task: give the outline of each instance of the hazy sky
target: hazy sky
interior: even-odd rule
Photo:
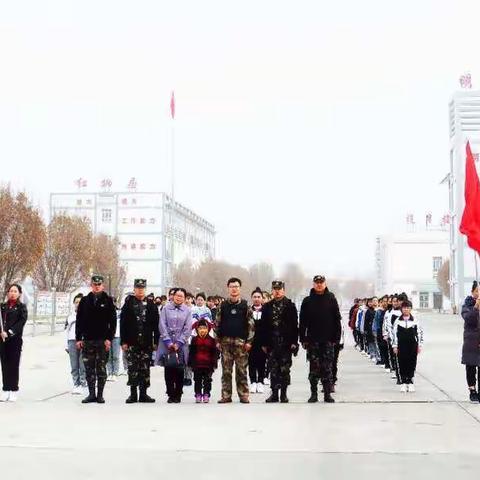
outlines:
[[[88,179],[93,189],[103,177],[112,177],[115,189],[124,189],[130,176],[137,177],[140,190],[169,190],[169,95],[174,88],[177,100],[176,139],[177,199],[213,222],[218,230],[218,257],[245,264],[261,260],[271,261],[278,267],[288,261],[300,261],[308,271],[358,275],[373,271],[375,235],[404,230],[406,212],[413,212],[420,223],[428,210],[438,219],[447,209],[447,187],[438,185],[448,170],[448,101],[464,71],[472,72],[474,86],[480,87],[479,36],[480,1],[430,0],[259,1],[137,1],[1,0],[0,5],[0,150],[1,180],[25,189],[46,209],[50,191],[75,191],[74,180],[80,176]]]

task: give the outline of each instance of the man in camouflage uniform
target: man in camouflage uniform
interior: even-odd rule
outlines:
[[[222,352],[222,397],[217,403],[232,403],[232,375],[233,365],[235,362],[235,372],[237,392],[241,403],[249,403],[249,394],[247,373],[248,361],[248,353],[251,348],[255,330],[252,312],[245,300],[241,299],[241,281],[237,278],[231,278],[227,283],[229,298],[221,304],[217,312],[216,325],[217,348]]]
[[[311,395],[308,402],[313,403],[318,402],[318,381],[321,380],[324,392],[324,401],[328,403],[334,403],[332,396],[332,371],[334,359],[334,346],[340,342],[341,332],[341,318],[338,303],[333,293],[328,290],[325,277],[321,275],[316,275],[313,280],[313,286],[309,296],[303,300],[300,313],[300,342],[307,351],[307,355],[310,365],[309,379],[311,388]]]
[[[290,372],[292,364],[292,354],[298,354],[298,315],[296,305],[285,296],[285,284],[281,281],[273,281],[272,285],[273,299],[263,306],[258,336],[263,349],[268,356],[268,364],[270,372],[272,395],[266,399],[266,403],[277,403],[280,399],[281,403],[288,403],[287,390],[290,380]],[[281,392],[279,400],[279,389]]]
[[[127,384],[130,388],[131,394],[126,400],[127,404],[139,402],[144,403],[152,403],[156,401],[147,394],[147,390],[150,386],[150,369],[152,353],[157,347],[159,336],[159,314],[157,306],[145,297],[146,280],[137,278],[134,282],[134,295],[127,296],[120,315],[120,334],[122,349],[127,354],[128,380]],[[139,396],[137,390],[139,388]]]
[[[104,291],[104,278],[100,275],[94,275],[91,279],[91,285],[92,291],[81,299],[78,307],[76,321],[76,347],[82,350],[82,358],[84,363],[89,394],[81,403],[105,403],[103,392],[107,377],[106,365],[117,323],[116,310],[113,299]],[[94,390],[97,383],[97,392]]]

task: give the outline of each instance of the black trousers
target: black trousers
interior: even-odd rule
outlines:
[[[249,361],[248,365],[250,382],[253,383],[262,383],[266,375],[266,370],[267,356],[260,347],[254,346],[249,354]]]
[[[417,353],[418,344],[415,342],[409,342],[405,344],[399,344],[397,359],[398,363],[398,369],[401,383],[411,384],[414,377],[417,364],[417,360],[418,352]]]
[[[479,386],[478,388],[480,391],[480,367],[476,366],[467,365],[465,366],[466,372],[467,383],[469,387],[476,387],[477,383],[477,377],[478,377]],[[477,376],[477,371],[478,371],[478,375]]]
[[[1,342],[0,347],[0,354],[2,373],[3,391],[19,391],[19,369],[23,340],[21,337],[14,337],[16,336],[8,338],[5,342]]]
[[[380,336],[377,337],[378,341],[378,346],[380,354],[381,361],[383,365],[385,365],[386,368],[390,368],[390,364],[388,348],[388,342],[385,340]]]
[[[210,395],[212,386],[212,375],[213,373],[211,369],[204,369],[201,368],[193,370],[194,378],[194,390],[196,395]]]
[[[167,393],[168,397],[175,398],[179,398],[182,396],[183,392],[184,368],[174,367],[165,367],[164,370]]]

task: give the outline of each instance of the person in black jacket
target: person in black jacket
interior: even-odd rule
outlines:
[[[107,377],[106,365],[110,348],[116,329],[116,308],[113,300],[104,290],[104,278],[100,275],[93,275],[91,281],[92,291],[86,296],[81,299],[77,312],[76,329],[76,341],[77,348],[82,350],[82,357],[85,368],[89,394],[81,403],[105,403],[103,392]],[[97,382],[97,392],[94,390]]]
[[[14,284],[9,287],[7,294],[7,302],[1,304],[0,339],[0,357],[2,369],[2,374],[3,390],[0,397],[0,401],[6,401],[15,402],[17,399],[17,393],[19,389],[19,369],[23,340],[22,336],[24,327],[28,317],[28,313],[26,305],[20,302],[20,296],[22,293],[22,288],[19,284]]]
[[[318,402],[318,382],[321,378],[324,392],[324,401],[332,404],[335,400],[331,397],[332,383],[332,370],[334,358],[334,346],[340,342],[341,334],[341,316],[338,303],[333,293],[328,290],[325,277],[317,274],[313,279],[313,286],[309,296],[303,300],[300,313],[300,338],[303,348],[307,350],[307,357],[310,363],[309,379],[311,388],[311,395],[308,402],[313,403]]]
[[[271,396],[266,399],[266,403],[277,403],[279,399],[279,390],[281,391],[280,400],[283,404],[288,402],[287,389],[290,382],[290,372],[292,364],[292,354],[298,354],[298,315],[296,305],[285,296],[285,284],[281,281],[273,281],[272,286],[273,299],[263,306],[262,319],[260,323],[259,340],[265,353],[267,353],[271,379]]]
[[[134,282],[134,295],[127,296],[121,311],[120,320],[120,339],[123,351],[127,353],[128,377],[128,382],[131,392],[125,403],[129,404],[138,402],[145,403],[152,403],[156,400],[147,395],[147,390],[150,386],[150,362],[152,355],[158,344],[159,336],[159,314],[158,307],[145,296],[146,280],[137,278]],[[137,390],[139,388],[139,396]]]

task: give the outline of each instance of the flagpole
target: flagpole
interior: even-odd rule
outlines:
[[[175,101],[174,92],[172,90],[170,104],[171,115],[170,132],[170,145],[171,179],[171,197],[170,220],[171,249],[171,259],[170,282],[170,287],[173,287],[174,271],[175,262],[174,264],[175,238],[174,229],[175,207],[175,130],[174,126],[175,118]]]

